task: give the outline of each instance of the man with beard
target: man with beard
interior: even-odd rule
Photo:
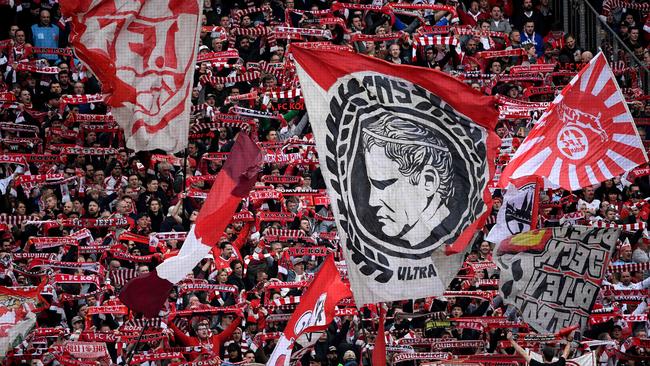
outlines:
[[[60,71],[58,75],[58,78],[61,89],[61,93],[65,95],[73,95],[74,93],[74,87],[71,82],[70,75],[68,71]]]
[[[450,60],[453,53],[444,51],[444,46],[439,47],[437,46],[429,46],[425,48],[425,56],[424,60],[420,64],[420,66],[441,70],[445,67]]]
[[[542,29],[543,25],[543,19],[541,15],[537,10],[533,8],[533,4],[532,0],[524,0],[523,3],[522,8],[518,14],[513,18],[514,27],[522,31],[525,24],[530,21],[534,22],[535,29]]]
[[[259,47],[254,46],[252,41],[249,37],[243,36],[239,41],[239,47],[237,47],[239,54],[240,58],[245,62],[243,63],[251,62],[255,62],[259,61]]]

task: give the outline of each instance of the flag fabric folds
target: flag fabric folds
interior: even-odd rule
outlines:
[[[41,286],[28,288],[11,288],[0,286],[0,354],[4,355],[27,335],[36,324],[36,313],[42,310],[43,300],[40,294],[45,284],[44,282]]]
[[[301,297],[301,301],[293,313],[267,364],[277,366],[283,365],[288,366],[290,359],[293,344],[302,334],[326,330],[334,318],[337,303],[341,300],[352,296],[350,289],[341,279],[332,255],[330,254],[316,275],[313,281]]]
[[[487,186],[494,172],[494,163],[499,142],[494,130],[498,115],[494,98],[483,96],[460,81],[437,71],[409,66],[402,66],[341,50],[327,51],[303,48],[296,44],[291,47],[307,109],[314,133],[323,175],[325,179],[349,268],[351,285],[357,305],[441,295],[458,268],[463,256],[444,257],[436,264],[432,257],[440,258],[440,253],[454,254],[462,251],[490,213],[491,197]]]
[[[497,214],[496,223],[484,240],[494,243],[500,243],[503,239],[516,234],[529,231],[537,227],[539,204],[539,193],[543,186],[542,179],[532,176],[518,179],[508,185],[507,190],[503,198],[502,205]]]
[[[548,110],[544,113],[518,149],[501,174],[500,186],[504,188],[509,180],[532,175],[546,178],[552,185],[573,190],[596,184],[631,170],[648,161],[648,157],[622,93],[603,53],[598,53],[571,81],[554,100]]]
[[[521,311],[523,320],[539,333],[556,333],[567,327],[578,325],[584,331],[590,313],[600,291],[600,287],[616,245],[621,230],[616,228],[595,228],[583,226],[567,226],[529,231],[508,238],[496,246],[494,254],[495,261],[500,270],[499,292],[506,304],[512,305]]]
[[[195,46],[199,43],[202,3],[197,0],[182,1],[172,0],[155,1],[77,0],[61,0],[61,13],[66,17],[71,17],[71,27],[70,41],[76,55],[101,81],[105,102],[112,107],[111,111],[119,125],[124,129],[127,147],[137,151],[160,149],[173,153],[182,150],[187,146],[191,100],[192,83],[197,51]]]
[[[225,230],[242,199],[247,196],[255,183],[262,158],[261,149],[245,134],[240,134],[232,150],[231,157],[227,161],[218,175],[204,204],[200,211],[195,224],[190,230],[178,255],[168,259],[157,266],[155,270],[133,279],[127,283],[120,293],[119,298],[132,310],[143,313],[148,317],[157,316],[173,285],[182,280],[211,250]]]

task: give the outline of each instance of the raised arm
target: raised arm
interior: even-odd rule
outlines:
[[[565,360],[568,358],[571,349],[571,345],[574,338],[574,335],[575,331],[572,331],[566,338],[567,342],[564,348],[562,356]]]
[[[232,321],[231,325],[222,332],[215,336],[221,345],[227,340],[231,337],[237,327],[241,324],[242,318],[243,317],[237,316],[236,320]]]
[[[527,363],[529,363],[531,359],[531,357],[527,351],[518,344],[516,342],[513,338],[512,332],[508,332],[507,334],[507,338],[510,342],[514,349],[525,359]]]
[[[186,346],[188,346],[193,345],[194,341],[193,337],[187,335],[175,325],[173,321],[170,320],[168,323],[168,327],[173,331],[176,339],[181,343]]]

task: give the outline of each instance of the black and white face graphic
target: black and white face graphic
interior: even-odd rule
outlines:
[[[375,281],[387,283],[397,271],[401,280],[437,277],[435,267],[430,266],[432,253],[443,245],[453,243],[460,234],[487,209],[482,197],[489,175],[488,166],[485,160],[487,131],[479,127],[427,90],[402,79],[376,73],[364,72],[342,78],[330,90],[329,113],[324,113],[326,132],[324,144],[327,148],[324,176],[327,180],[338,210],[340,227],[347,235],[346,248],[353,253],[351,258],[366,276],[375,276]],[[322,114],[310,111],[310,118]]]
[[[376,216],[381,225],[381,231],[388,237],[407,241],[418,245],[430,236],[430,228],[438,225],[441,219],[449,215],[447,204],[449,194],[453,189],[450,184],[453,177],[450,152],[433,133],[420,125],[400,119],[388,117],[368,124],[362,131],[363,148],[369,191],[369,205],[377,209]]]

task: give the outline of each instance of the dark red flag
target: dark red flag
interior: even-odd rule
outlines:
[[[381,303],[380,306],[379,325],[372,356],[372,366],[386,366],[386,352],[385,329],[385,323],[386,311]]]
[[[230,157],[218,175],[204,204],[197,218],[195,226],[191,228],[178,255],[168,259],[159,265],[151,272],[134,279],[127,283],[120,293],[119,298],[132,310],[143,313],[148,317],[156,316],[167,298],[172,286],[182,280],[209,252],[221,236],[225,230],[242,199],[247,196],[256,181],[257,175],[262,159],[261,151],[248,135],[240,134],[232,150]]]

